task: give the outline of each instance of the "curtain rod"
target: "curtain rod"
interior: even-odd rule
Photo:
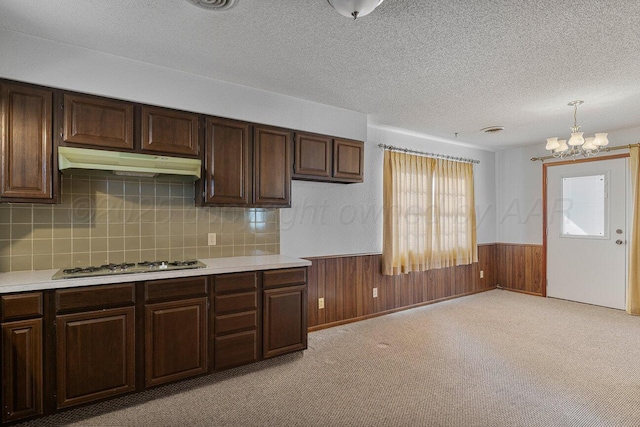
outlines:
[[[385,150],[396,151],[400,152],[416,154],[428,157],[455,161],[467,163],[478,164],[481,162],[475,159],[466,158],[428,152],[416,150],[384,144],[380,143],[378,147]]]
[[[608,147],[603,148],[600,152],[606,152],[623,149],[628,149],[632,147],[640,147],[640,143],[625,145],[624,145]],[[534,157],[529,160],[534,161],[539,161],[543,162],[546,160],[553,159],[557,158],[552,155],[547,155],[549,156],[538,157]]]

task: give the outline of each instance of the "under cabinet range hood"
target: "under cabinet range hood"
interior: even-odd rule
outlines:
[[[92,171],[106,171],[114,175],[140,177],[157,177],[170,176],[193,181],[200,179],[201,175],[201,160],[157,155],[89,149],[62,146],[58,148],[58,168],[64,174],[82,173],[86,174]]]

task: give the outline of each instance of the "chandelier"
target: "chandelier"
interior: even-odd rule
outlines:
[[[579,126],[577,124],[577,107],[585,102],[581,100],[576,100],[568,103],[568,106],[574,107],[574,125],[570,128],[572,132],[569,140],[560,140],[556,137],[547,139],[546,149],[552,152],[554,157],[559,158],[564,158],[570,156],[577,156],[581,155],[587,157],[598,154],[602,148],[609,144],[607,133],[596,133],[594,137],[590,137],[584,138]]]
[[[355,20],[370,13],[385,0],[327,0],[328,2],[337,12],[346,17],[352,18]]]

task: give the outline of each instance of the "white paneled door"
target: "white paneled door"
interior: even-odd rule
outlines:
[[[606,160],[549,166],[547,172],[547,296],[624,310],[626,301],[627,253],[627,180],[628,158]]]

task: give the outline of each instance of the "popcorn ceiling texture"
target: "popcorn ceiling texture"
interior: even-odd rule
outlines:
[[[279,253],[279,213],[277,209],[245,208],[194,207],[194,183],[156,181],[148,179],[89,177],[71,177],[62,179],[62,203],[58,205],[24,204],[0,204],[0,272],[49,269],[76,266],[99,265],[111,262],[137,262],[147,260],[179,260]],[[217,246],[207,246],[207,236],[209,232],[217,233]]]
[[[585,100],[577,118],[587,134],[637,126],[640,103],[640,89],[636,78],[640,63],[640,36],[640,2],[633,0],[558,1],[554,0],[519,1],[505,0],[386,0],[371,14],[354,21],[339,15],[326,0],[290,1],[240,0],[232,10],[221,12],[204,11],[185,0],[122,0],[96,1],[50,0],[1,0],[0,5],[0,29],[28,35],[184,72],[184,80],[200,76],[369,114],[369,124],[390,126],[493,149],[543,143],[546,137],[568,134],[573,119],[567,103],[575,99]],[[43,59],[24,70],[38,80],[66,65],[76,68],[88,61],[87,53],[60,55],[58,51],[50,60],[54,69],[40,70]],[[123,74],[119,76],[130,97],[148,82],[149,76]],[[178,98],[184,88],[177,82],[155,89],[155,93]],[[505,131],[494,135],[483,134],[479,129],[495,125],[507,126]],[[219,115],[245,120],[246,112],[224,110]],[[263,123],[274,124],[275,109],[266,108]],[[79,85],[87,84],[101,71],[97,65]],[[209,98],[234,98],[218,91],[207,92]],[[188,100],[172,106],[190,110]],[[142,101],[153,103],[153,97]]]

